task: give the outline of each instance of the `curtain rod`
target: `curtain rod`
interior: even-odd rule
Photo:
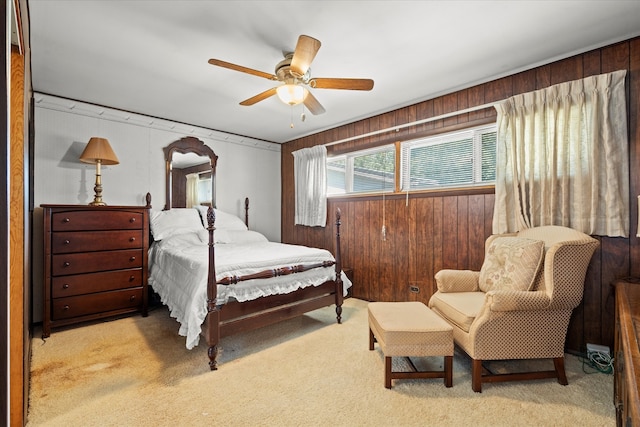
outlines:
[[[330,146],[350,141],[364,138],[400,129],[434,121],[475,111],[493,107],[502,101],[498,101],[489,103],[453,112],[443,114],[395,126],[371,132],[364,134],[343,139],[324,144],[324,146]]]

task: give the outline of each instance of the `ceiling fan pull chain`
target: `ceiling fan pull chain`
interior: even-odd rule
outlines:
[[[294,128],[293,119],[293,105],[291,105],[290,108],[290,128]]]

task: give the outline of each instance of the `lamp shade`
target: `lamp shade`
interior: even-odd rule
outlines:
[[[92,137],[85,148],[80,157],[81,162],[94,164],[99,162],[104,165],[112,165],[119,164],[119,161],[117,157],[106,138]]]
[[[290,105],[295,105],[299,104],[304,101],[309,91],[304,87],[300,85],[294,84],[285,84],[277,87],[276,91],[279,99],[283,102]]]

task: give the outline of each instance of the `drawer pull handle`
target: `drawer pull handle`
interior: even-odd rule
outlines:
[[[63,265],[64,267],[68,267],[70,266],[70,262],[66,261],[68,262],[64,262]]]
[[[69,284],[67,284],[65,283],[62,287],[63,289],[67,289],[69,288]]]
[[[70,222],[70,218],[64,218],[63,221],[64,223],[68,223]]]
[[[130,256],[130,261],[135,261],[136,259],[135,255],[134,257],[133,255],[131,258]]]
[[[130,301],[133,301],[131,302],[135,301],[136,297],[132,295],[131,297],[130,295]]]
[[[65,311],[70,309],[69,305],[65,305],[63,308],[64,311],[65,309]]]
[[[70,244],[70,241],[69,240],[65,240],[64,243],[66,245]]]
[[[132,217],[130,220],[131,224],[132,223],[136,222],[136,218]]]
[[[134,237],[130,237],[129,240],[131,242],[133,242],[137,239]]]
[[[135,276],[133,275],[132,274],[129,278],[130,283],[131,282],[135,280]]]

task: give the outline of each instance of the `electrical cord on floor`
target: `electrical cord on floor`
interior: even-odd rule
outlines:
[[[614,366],[614,358],[611,357],[609,353],[599,352],[588,352],[587,358],[582,358],[583,364],[583,371],[588,374],[594,373],[598,372],[608,374],[613,374]],[[586,365],[596,371],[588,372],[586,369]]]

